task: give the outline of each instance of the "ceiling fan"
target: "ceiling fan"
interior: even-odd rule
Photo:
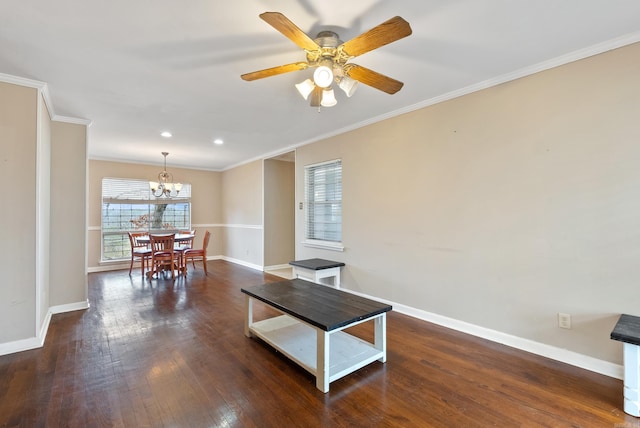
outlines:
[[[305,51],[307,61],[288,64],[244,74],[240,77],[247,82],[286,73],[316,67],[313,80],[309,79],[295,86],[306,100],[311,95],[311,107],[332,106],[337,103],[331,85],[335,82],[350,98],[359,82],[390,94],[398,92],[402,88],[403,83],[364,67],[347,62],[353,58],[408,36],[412,33],[409,23],[399,16],[394,17],[346,42],[342,42],[337,34],[331,31],[321,31],[313,40],[284,15],[278,12],[265,12],[258,16],[284,35]]]

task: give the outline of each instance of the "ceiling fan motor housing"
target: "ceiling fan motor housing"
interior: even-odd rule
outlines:
[[[332,31],[320,31],[314,40],[320,47],[329,47],[336,48],[343,43],[339,38],[338,34]]]

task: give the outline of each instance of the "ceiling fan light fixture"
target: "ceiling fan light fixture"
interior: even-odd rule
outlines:
[[[333,72],[331,68],[325,65],[320,65],[322,66],[318,66],[314,72],[313,79],[316,85],[323,88],[330,86],[333,81],[334,75],[333,77]]]
[[[331,107],[336,105],[337,103],[333,89],[324,89],[322,95],[321,106],[326,107]]]
[[[314,82],[310,79],[306,79],[306,80],[300,83],[295,85],[296,88],[301,95],[306,101],[313,90],[315,87]]]
[[[358,86],[358,81],[347,76],[344,76],[340,81],[338,85],[345,93],[347,97],[351,97],[355,92]]]

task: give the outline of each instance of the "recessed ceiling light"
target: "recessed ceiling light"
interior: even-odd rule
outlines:
[[[225,144],[224,143],[222,139],[215,139],[214,142],[214,144],[219,145]]]
[[[173,137],[172,136],[172,134],[170,132],[166,131],[165,131],[161,133],[161,136],[167,138]]]

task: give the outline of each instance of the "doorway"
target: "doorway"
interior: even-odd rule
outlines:
[[[292,269],[288,263],[295,259],[295,150],[264,160],[264,178],[264,223],[264,271],[287,278],[292,278]]]

